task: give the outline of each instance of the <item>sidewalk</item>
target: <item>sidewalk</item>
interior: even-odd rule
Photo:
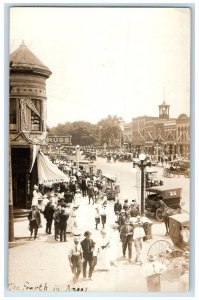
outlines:
[[[93,281],[83,281],[81,273],[79,283],[75,285],[72,282],[72,275],[68,261],[67,253],[73,241],[73,237],[67,237],[68,243],[54,241],[54,235],[46,235],[45,230],[45,220],[42,219],[43,227],[39,229],[39,237],[35,240],[29,237],[28,224],[28,220],[22,220],[15,222],[15,234],[16,242],[10,243],[9,254],[9,287],[12,292],[17,290],[24,291],[41,291],[65,291],[71,287],[87,289],[89,291],[120,291],[139,292],[146,291],[146,284],[145,277],[143,273],[143,267],[130,262],[126,259],[122,258],[122,248],[120,245],[120,254],[118,260],[118,267],[112,266],[109,272],[96,270],[93,275]],[[143,256],[144,262],[146,262],[148,249],[155,241],[160,240],[170,241],[170,238],[164,236],[165,232],[164,224],[160,223],[153,223],[152,228],[153,238],[144,242],[143,247]],[[82,232],[89,228],[93,232],[93,236],[99,236],[99,231],[94,230],[93,206],[87,204],[86,199],[81,208],[84,213],[81,226]],[[169,282],[162,279],[162,291],[166,291],[171,292],[176,290],[177,286],[177,281]],[[133,261],[135,258],[135,251],[133,245]],[[108,205],[109,212],[112,212],[112,206]],[[108,224],[114,221],[110,218]],[[81,239],[85,238],[81,235]],[[109,227],[107,223],[107,229]]]

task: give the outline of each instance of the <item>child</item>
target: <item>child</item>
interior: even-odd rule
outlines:
[[[98,230],[98,225],[100,222],[100,213],[99,208],[97,205],[95,208],[96,212],[95,210],[95,218],[96,230]]]

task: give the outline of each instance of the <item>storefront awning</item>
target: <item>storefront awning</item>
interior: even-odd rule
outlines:
[[[38,177],[39,183],[40,184],[47,184],[47,185],[55,183],[65,182],[69,182],[69,177],[60,170],[58,169],[56,165],[55,165],[41,152],[39,152],[37,156]]]

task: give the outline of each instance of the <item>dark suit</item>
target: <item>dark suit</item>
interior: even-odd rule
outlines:
[[[121,239],[123,246],[123,256],[125,256],[126,250],[128,245],[129,259],[133,258],[132,257],[132,249],[133,233],[133,227],[131,225],[127,224],[123,226],[122,226],[120,234]]]
[[[83,256],[84,260],[83,265],[83,277],[86,278],[86,274],[87,262],[89,265],[89,278],[93,277],[92,276],[94,266],[93,253],[94,246],[95,244],[92,239],[89,239],[85,238],[81,243],[82,248],[83,252]]]
[[[31,211],[28,216],[29,224],[29,229],[31,233],[31,237],[34,229],[34,238],[36,238],[38,230],[38,228],[41,224],[41,219],[39,210],[34,210],[36,211]]]
[[[64,193],[65,202],[67,203],[71,203],[72,201],[73,196],[71,192],[70,191],[66,191],[68,192]]]
[[[52,204],[50,203],[48,203],[45,208],[44,211],[44,216],[47,222],[46,225],[46,233],[52,234],[51,233],[52,222],[53,220],[53,215],[55,210]]]
[[[66,241],[66,233],[67,221],[69,217],[70,216],[65,213],[65,212],[61,212],[59,215],[59,220],[60,236],[60,242],[62,242],[62,239],[64,235],[64,241]]]

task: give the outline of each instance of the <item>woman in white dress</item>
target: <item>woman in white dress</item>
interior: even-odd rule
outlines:
[[[142,264],[142,255],[143,237],[145,236],[145,232],[143,226],[143,221],[141,216],[139,214],[135,219],[132,224],[133,224],[134,230],[133,236],[134,244],[136,251],[136,264]]]
[[[80,235],[80,231],[78,225],[77,217],[78,211],[78,206],[73,206],[73,209],[71,214],[72,222],[71,233],[76,236],[79,236]]]
[[[67,226],[66,231],[67,233],[71,233],[72,235],[72,223],[73,225],[72,211],[73,211],[70,203],[67,203],[66,206],[66,214],[70,215],[69,216],[68,220],[67,221]]]
[[[79,207],[81,203],[82,198],[81,191],[78,189],[77,188],[74,198],[74,206],[78,206]]]
[[[108,236],[106,231],[105,230],[101,230],[100,233],[101,235],[99,241],[99,248],[98,265],[98,269],[103,271],[107,271],[110,270],[110,238]]]
[[[34,185],[33,190],[33,191],[32,205],[38,205],[38,199],[41,195],[42,197],[41,193],[38,192],[38,186],[36,185]]]
[[[116,262],[119,255],[120,238],[120,235],[118,229],[119,225],[115,224],[114,224],[111,226],[112,230],[110,237],[110,246],[109,250],[110,256],[110,262],[115,266],[117,266],[117,264]]]

